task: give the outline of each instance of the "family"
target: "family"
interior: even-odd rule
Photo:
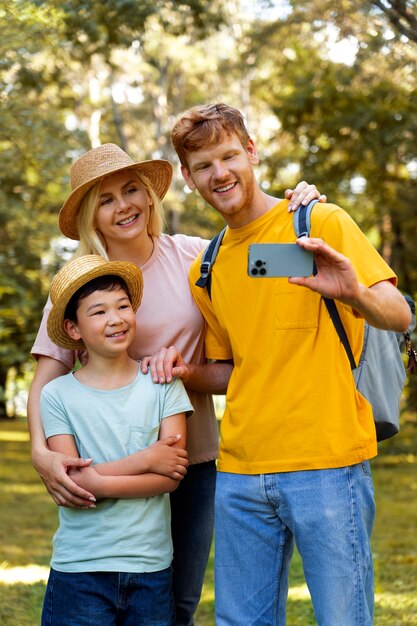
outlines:
[[[297,239],[298,246],[314,253],[315,276],[254,279],[246,273],[249,243],[296,242],[291,211],[319,196],[316,187],[301,182],[283,201],[264,192],[254,173],[260,157],[239,110],[222,103],[194,107],[181,116],[170,134],[187,184],[224,217],[227,227],[212,273],[211,295],[195,284],[200,275],[201,255],[209,242],[197,237],[164,234],[162,204],[172,178],[172,164],[162,160],[135,162],[115,144],[104,144],[77,158],[71,169],[71,191],[58,216],[61,233],[80,242],[75,256],[55,275],[32,353],[38,362],[27,404],[33,463],[59,509],[59,527],[54,537],[51,566],[42,615],[42,626],[193,625],[215,527],[215,607],[217,626],[285,626],[289,566],[295,541],[300,554],[318,625],[322,626],[370,626],[373,622],[373,573],[370,543],[375,511],[370,459],[378,453],[371,406],[356,390],[348,359],[324,304],[323,297],[335,299],[356,358],[360,352],[365,321],[377,327],[401,332],[409,326],[411,310],[396,286],[397,278],[343,208],[322,201],[314,210],[310,236]],[[221,421],[220,450],[212,394],[226,393],[226,409]]]

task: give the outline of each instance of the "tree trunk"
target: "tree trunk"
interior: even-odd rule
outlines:
[[[0,369],[0,420],[8,419],[9,417],[6,410],[6,386],[8,374],[8,370]]]

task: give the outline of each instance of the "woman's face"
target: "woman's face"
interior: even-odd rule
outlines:
[[[119,244],[123,241],[139,238],[148,238],[147,227],[149,220],[152,200],[144,185],[133,170],[124,170],[105,177],[100,186],[98,202],[95,217],[95,226],[100,232],[104,238],[108,248],[111,247],[112,242]]]

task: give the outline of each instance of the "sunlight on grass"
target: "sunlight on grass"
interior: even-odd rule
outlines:
[[[9,441],[24,442],[29,441],[29,432],[25,432],[5,431],[4,430],[0,432],[0,441]]]
[[[289,599],[296,600],[309,600],[310,598],[310,594],[308,588],[306,584],[300,584],[302,585],[292,586],[290,587],[288,595]]]
[[[393,593],[386,591],[382,593],[375,593],[375,606],[385,609],[398,609],[403,612],[408,611],[414,615],[417,615],[417,597],[415,592],[408,592],[404,593],[398,592]]]
[[[57,509],[30,463],[30,451],[26,421],[18,420],[13,423],[0,421],[0,543],[2,550],[0,565],[0,626],[33,626],[39,624],[51,553],[51,540],[56,528]],[[417,565],[416,532],[417,524],[417,415],[413,420],[405,423],[399,436],[381,448],[381,454],[372,462],[377,500],[377,514],[373,542],[375,573],[375,626],[417,626],[417,594],[415,585]],[[299,555],[295,549],[291,566],[287,618],[288,626],[314,626],[316,622]],[[213,554],[211,554],[201,601],[196,615],[195,626],[214,626]]]
[[[20,483],[22,484],[11,484],[3,486],[2,490],[4,494],[22,494],[26,495],[33,494],[43,495],[45,491],[45,487],[41,483],[37,484],[26,484]]]
[[[0,565],[0,583],[8,585],[21,584],[23,583],[28,585],[47,581],[49,573],[49,567],[31,564],[23,567],[11,567],[6,561]]]

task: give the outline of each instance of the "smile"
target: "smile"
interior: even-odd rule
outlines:
[[[134,221],[139,217],[139,214],[135,214],[133,215],[118,222],[117,221],[117,225],[125,226],[128,225]]]
[[[128,332],[126,331],[120,331],[107,336],[110,338],[115,338],[123,336]]]
[[[232,183],[231,183],[223,187],[219,187],[214,189],[215,192],[218,193],[224,193],[229,191],[234,188],[237,184],[236,182]]]

